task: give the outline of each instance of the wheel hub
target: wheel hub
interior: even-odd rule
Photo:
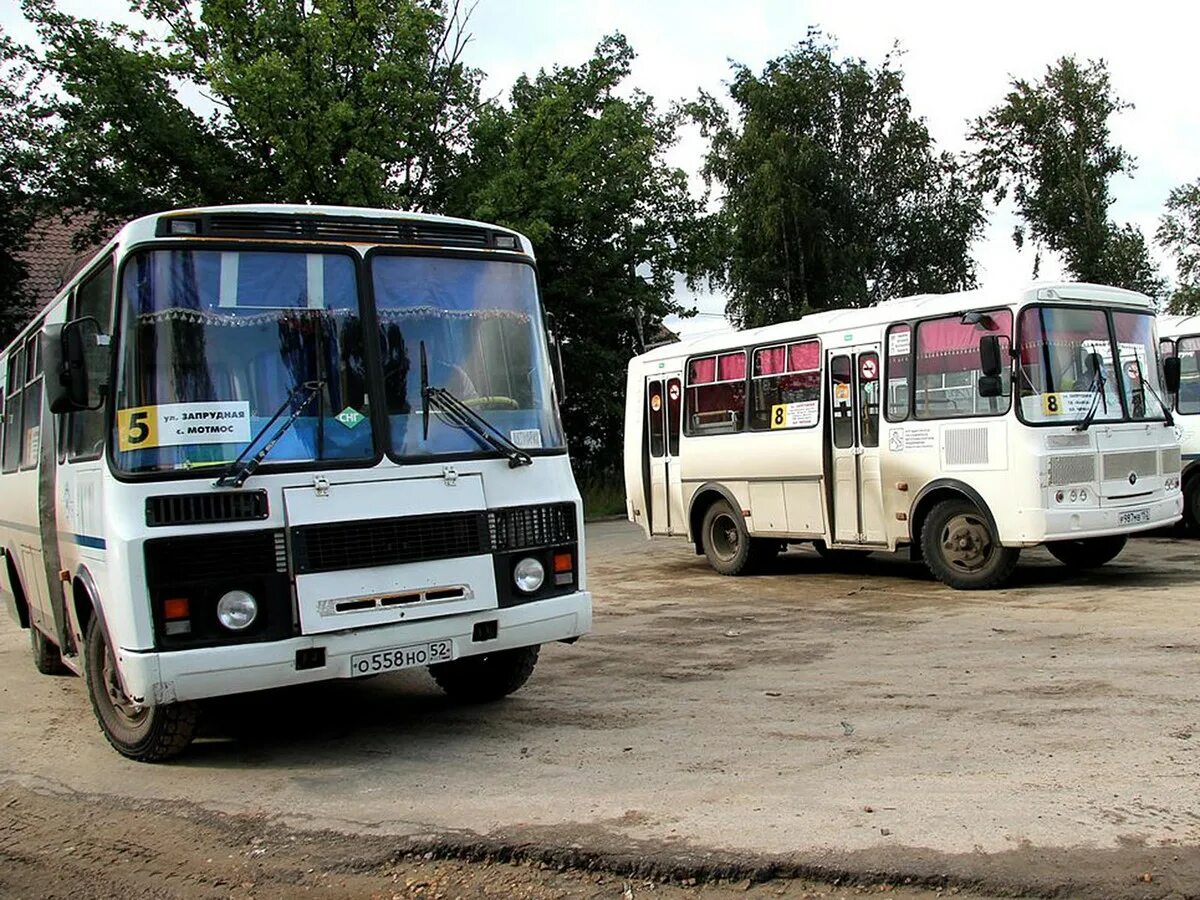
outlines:
[[[993,547],[990,535],[986,525],[975,515],[963,514],[954,517],[947,524],[943,531],[941,544],[948,564],[954,568],[966,572],[974,572],[985,566],[991,556]]]
[[[713,547],[717,555],[723,559],[729,559],[737,555],[740,542],[740,534],[736,524],[730,516],[722,514],[716,517],[713,521],[711,532],[713,539]]]

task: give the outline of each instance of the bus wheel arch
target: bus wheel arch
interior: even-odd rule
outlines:
[[[1185,525],[1194,534],[1200,533],[1200,461],[1193,461],[1183,471],[1181,480],[1183,497],[1183,517]]]
[[[709,482],[700,486],[693,496],[688,512],[689,532],[695,548],[696,555],[704,555],[703,539],[702,534],[704,520],[709,508],[715,503],[724,499],[733,509],[739,512],[741,507],[732,493],[725,487],[717,483]]]
[[[994,518],[979,494],[965,485],[951,484],[936,487],[932,484],[918,496],[912,529],[927,567],[936,578],[948,586],[961,590],[986,589],[1001,586],[1011,576],[1021,550],[1002,546]]]
[[[914,499],[909,517],[910,536],[915,558],[923,557],[922,534],[925,520],[936,505],[946,500],[957,499],[966,499],[975,505],[985,518],[989,527],[995,535],[998,531],[995,520],[988,506],[979,493],[968,485],[954,479],[938,479],[924,486]]]
[[[99,618],[101,627],[107,630],[99,602],[99,593],[89,570],[84,566],[79,569],[72,581],[72,610],[78,630],[77,635],[71,635],[75,639],[81,641],[86,637],[88,627],[93,616]]]

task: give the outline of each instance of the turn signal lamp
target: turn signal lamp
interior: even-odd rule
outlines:
[[[573,583],[574,578],[573,574],[574,566],[573,554],[569,552],[560,552],[554,554],[553,560],[554,578],[555,584],[560,586]]]
[[[189,634],[191,630],[190,619],[190,606],[188,598],[177,598],[165,598],[163,606],[164,632],[168,635],[178,635]]]

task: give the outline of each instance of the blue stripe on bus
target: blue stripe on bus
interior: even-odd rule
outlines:
[[[1182,454],[1182,458],[1188,460],[1200,459],[1200,453],[1193,453],[1189,454]]]

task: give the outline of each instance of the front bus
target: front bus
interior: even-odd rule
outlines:
[[[59,354],[46,390],[66,432],[86,436],[86,452],[65,454],[57,472],[56,533],[92,536],[58,548],[68,584],[48,602],[64,601],[67,626],[58,644],[65,661],[78,654],[102,730],[117,750],[136,759],[161,759],[183,750],[195,729],[195,699],[424,665],[451,696],[474,700],[500,698],[526,682],[544,642],[575,640],[590,628],[591,598],[585,589],[581,507],[557,411],[560,375],[551,356],[529,243],[516,233],[476,223],[367,210],[299,207],[236,207],[174,212],[127,225],[82,280],[107,269],[112,309],[72,307],[69,323],[48,335],[47,373]],[[104,371],[106,357],[109,387],[81,384],[79,370]]]

